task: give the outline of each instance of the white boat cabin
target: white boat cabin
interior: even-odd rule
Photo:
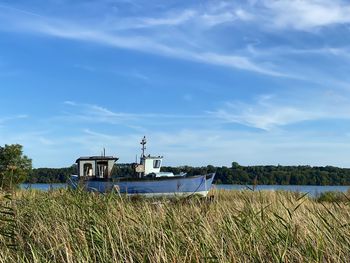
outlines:
[[[146,137],[144,136],[140,144],[142,145],[142,153],[139,164],[136,164],[135,170],[138,175],[138,177],[149,176],[147,175],[152,175],[155,177],[171,177],[175,175],[173,173],[165,172],[160,172],[162,163],[163,156],[159,156],[153,157],[155,156],[145,155],[146,146],[145,148],[146,143]]]
[[[78,166],[78,176],[81,177],[87,177],[104,178],[106,179],[111,177],[111,173],[115,163],[118,159],[118,158],[111,156],[92,156],[90,157],[80,157],[80,158],[76,160],[76,162]]]
[[[140,165],[139,163],[136,167],[136,172],[138,173],[146,176],[150,174],[159,174],[160,172],[162,161],[163,156],[153,157],[149,155],[147,156],[142,156],[140,160]]]

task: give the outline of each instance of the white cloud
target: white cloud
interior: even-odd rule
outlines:
[[[285,77],[292,77],[292,76],[286,73],[279,72],[278,70],[270,69],[262,67],[254,63],[249,59],[245,57],[241,56],[231,56],[223,55],[212,53],[204,53],[200,54],[188,54],[195,60],[196,60],[208,63],[213,64],[230,67],[233,67],[247,70],[254,71],[259,73],[268,75],[272,76]]]
[[[115,21],[115,19],[109,17],[104,25],[108,26],[113,25],[111,28],[121,30],[159,27],[184,25],[191,26],[195,25],[198,29],[203,28],[207,29],[211,27],[223,24],[236,22],[237,21],[250,21],[254,20],[254,15],[243,9],[232,4],[220,5],[212,3],[207,6],[202,6],[191,9],[187,9],[168,12],[159,16],[151,17],[142,17],[122,18]]]
[[[270,131],[277,127],[305,121],[332,119],[343,119],[350,120],[350,105],[349,100],[332,92],[327,92],[309,96],[302,99],[293,98],[295,99],[282,100],[270,95],[259,97],[255,102],[251,104],[240,102],[229,102],[225,104],[225,106],[215,111],[209,113],[227,123],[237,123],[251,127],[262,129],[268,131]]]
[[[65,109],[65,114],[61,116],[54,118],[60,121],[66,121],[88,123],[95,123],[118,124],[126,125],[124,126],[140,131],[145,129],[140,126],[153,124],[171,120],[172,123],[189,121],[193,123],[196,120],[201,120],[206,119],[211,117],[205,114],[201,115],[185,114],[173,114],[159,113],[147,112],[139,113],[121,112],[113,111],[104,107],[98,105],[90,104],[79,103],[71,101],[65,101],[64,104],[70,107]]]
[[[255,19],[255,16],[253,14],[249,13],[246,11],[242,9],[236,9],[235,11],[235,15],[240,19],[244,21],[250,21]]]
[[[192,10],[185,10],[181,12],[180,13],[172,14],[162,18],[155,18],[151,17],[147,18],[133,18],[134,21],[138,21],[139,19],[139,24],[138,24],[134,22],[133,23],[128,26],[133,27],[144,27],[165,26],[173,26],[185,23],[186,22],[195,16],[196,16],[196,11]]]
[[[126,124],[131,121],[138,119],[140,117],[136,114],[127,113],[119,112],[115,112],[111,111],[104,107],[99,106],[99,105],[78,103],[73,101],[65,101],[64,104],[68,106],[64,115],[54,118],[61,121],[66,121],[91,123],[98,123],[119,124],[124,123]]]
[[[249,13],[246,11],[242,9],[234,9],[234,7],[230,7],[228,8],[229,12],[225,7],[226,10],[218,10],[221,12],[211,13],[204,13],[197,17],[196,18],[197,22],[202,24],[202,25],[210,27],[227,23],[232,23],[238,21],[238,20],[243,21],[250,21],[254,20],[254,15]]]
[[[11,12],[0,14],[0,20],[3,26],[0,26],[3,30],[9,30],[6,25],[10,24],[13,30],[21,31],[75,40],[86,41],[119,48],[135,50],[179,59],[227,67],[235,69],[240,69],[273,76],[287,76],[287,74],[282,73],[272,68],[254,61],[247,57],[236,54],[224,54],[213,51],[209,51],[202,47],[194,49],[184,45],[180,45],[176,39],[171,39],[164,42],[162,37],[158,38],[155,36],[150,37],[146,34],[137,33],[133,34],[124,34],[121,32],[110,32],[106,29],[79,22],[69,22],[65,20],[51,19],[40,16],[20,13],[12,10]],[[235,16],[244,16],[242,11],[236,11],[240,14]],[[168,44],[174,42],[177,44]],[[153,23],[159,23],[154,21]]]
[[[263,2],[266,8],[271,11],[265,14],[265,19],[270,21],[275,26],[281,28],[290,28],[300,30],[310,30],[321,27],[342,24],[350,23],[350,4],[347,2],[336,0],[292,0],[265,0]]]
[[[64,104],[72,106],[76,106],[77,104],[73,101],[72,101],[66,100],[68,101],[64,101]]]
[[[81,28],[72,28],[66,25],[64,28],[50,26],[36,27],[32,28],[35,30],[39,30],[43,33],[64,38],[81,40],[114,46],[120,48],[132,49],[160,55],[198,62],[202,62],[208,64],[223,66],[237,69],[241,69],[268,75],[277,76],[287,76],[287,74],[281,73],[276,70],[265,68],[245,57],[237,55],[230,55],[199,51],[192,51],[159,43],[144,37],[120,37],[116,35],[94,30],[88,30]]]

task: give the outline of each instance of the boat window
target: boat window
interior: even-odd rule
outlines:
[[[92,176],[92,164],[90,163],[85,163],[83,167],[84,169],[84,176]]]
[[[97,162],[97,169],[98,177],[103,178],[105,177],[106,179],[108,176],[108,163],[104,161],[100,162]]]
[[[154,160],[153,163],[153,168],[160,168],[161,161],[159,160]]]

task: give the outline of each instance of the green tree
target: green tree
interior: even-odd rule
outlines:
[[[30,172],[32,168],[32,160],[27,157],[28,156],[23,155],[23,149],[22,145],[16,144],[11,145],[5,145],[4,147],[0,146],[0,180],[1,186],[0,184],[1,189],[10,189],[16,187],[21,183],[25,181],[26,177]]]
[[[240,166],[239,163],[235,162],[232,162],[232,167],[233,169],[237,169],[241,167]]]

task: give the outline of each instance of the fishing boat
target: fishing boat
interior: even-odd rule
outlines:
[[[146,139],[144,136],[141,142],[142,148],[142,154],[139,163],[132,164],[134,173],[132,176],[128,175],[112,176],[112,171],[118,158],[113,156],[107,156],[104,154],[97,156],[81,157],[76,160],[78,173],[77,175],[72,175],[69,182],[70,187],[74,189],[80,187],[88,191],[98,192],[103,193],[113,191],[121,194],[132,195],[140,195],[149,197],[162,196],[186,196],[197,195],[206,197],[211,187],[215,173],[200,175],[187,175],[186,173],[174,174],[170,172],[161,172],[163,156],[153,156],[145,154]]]

